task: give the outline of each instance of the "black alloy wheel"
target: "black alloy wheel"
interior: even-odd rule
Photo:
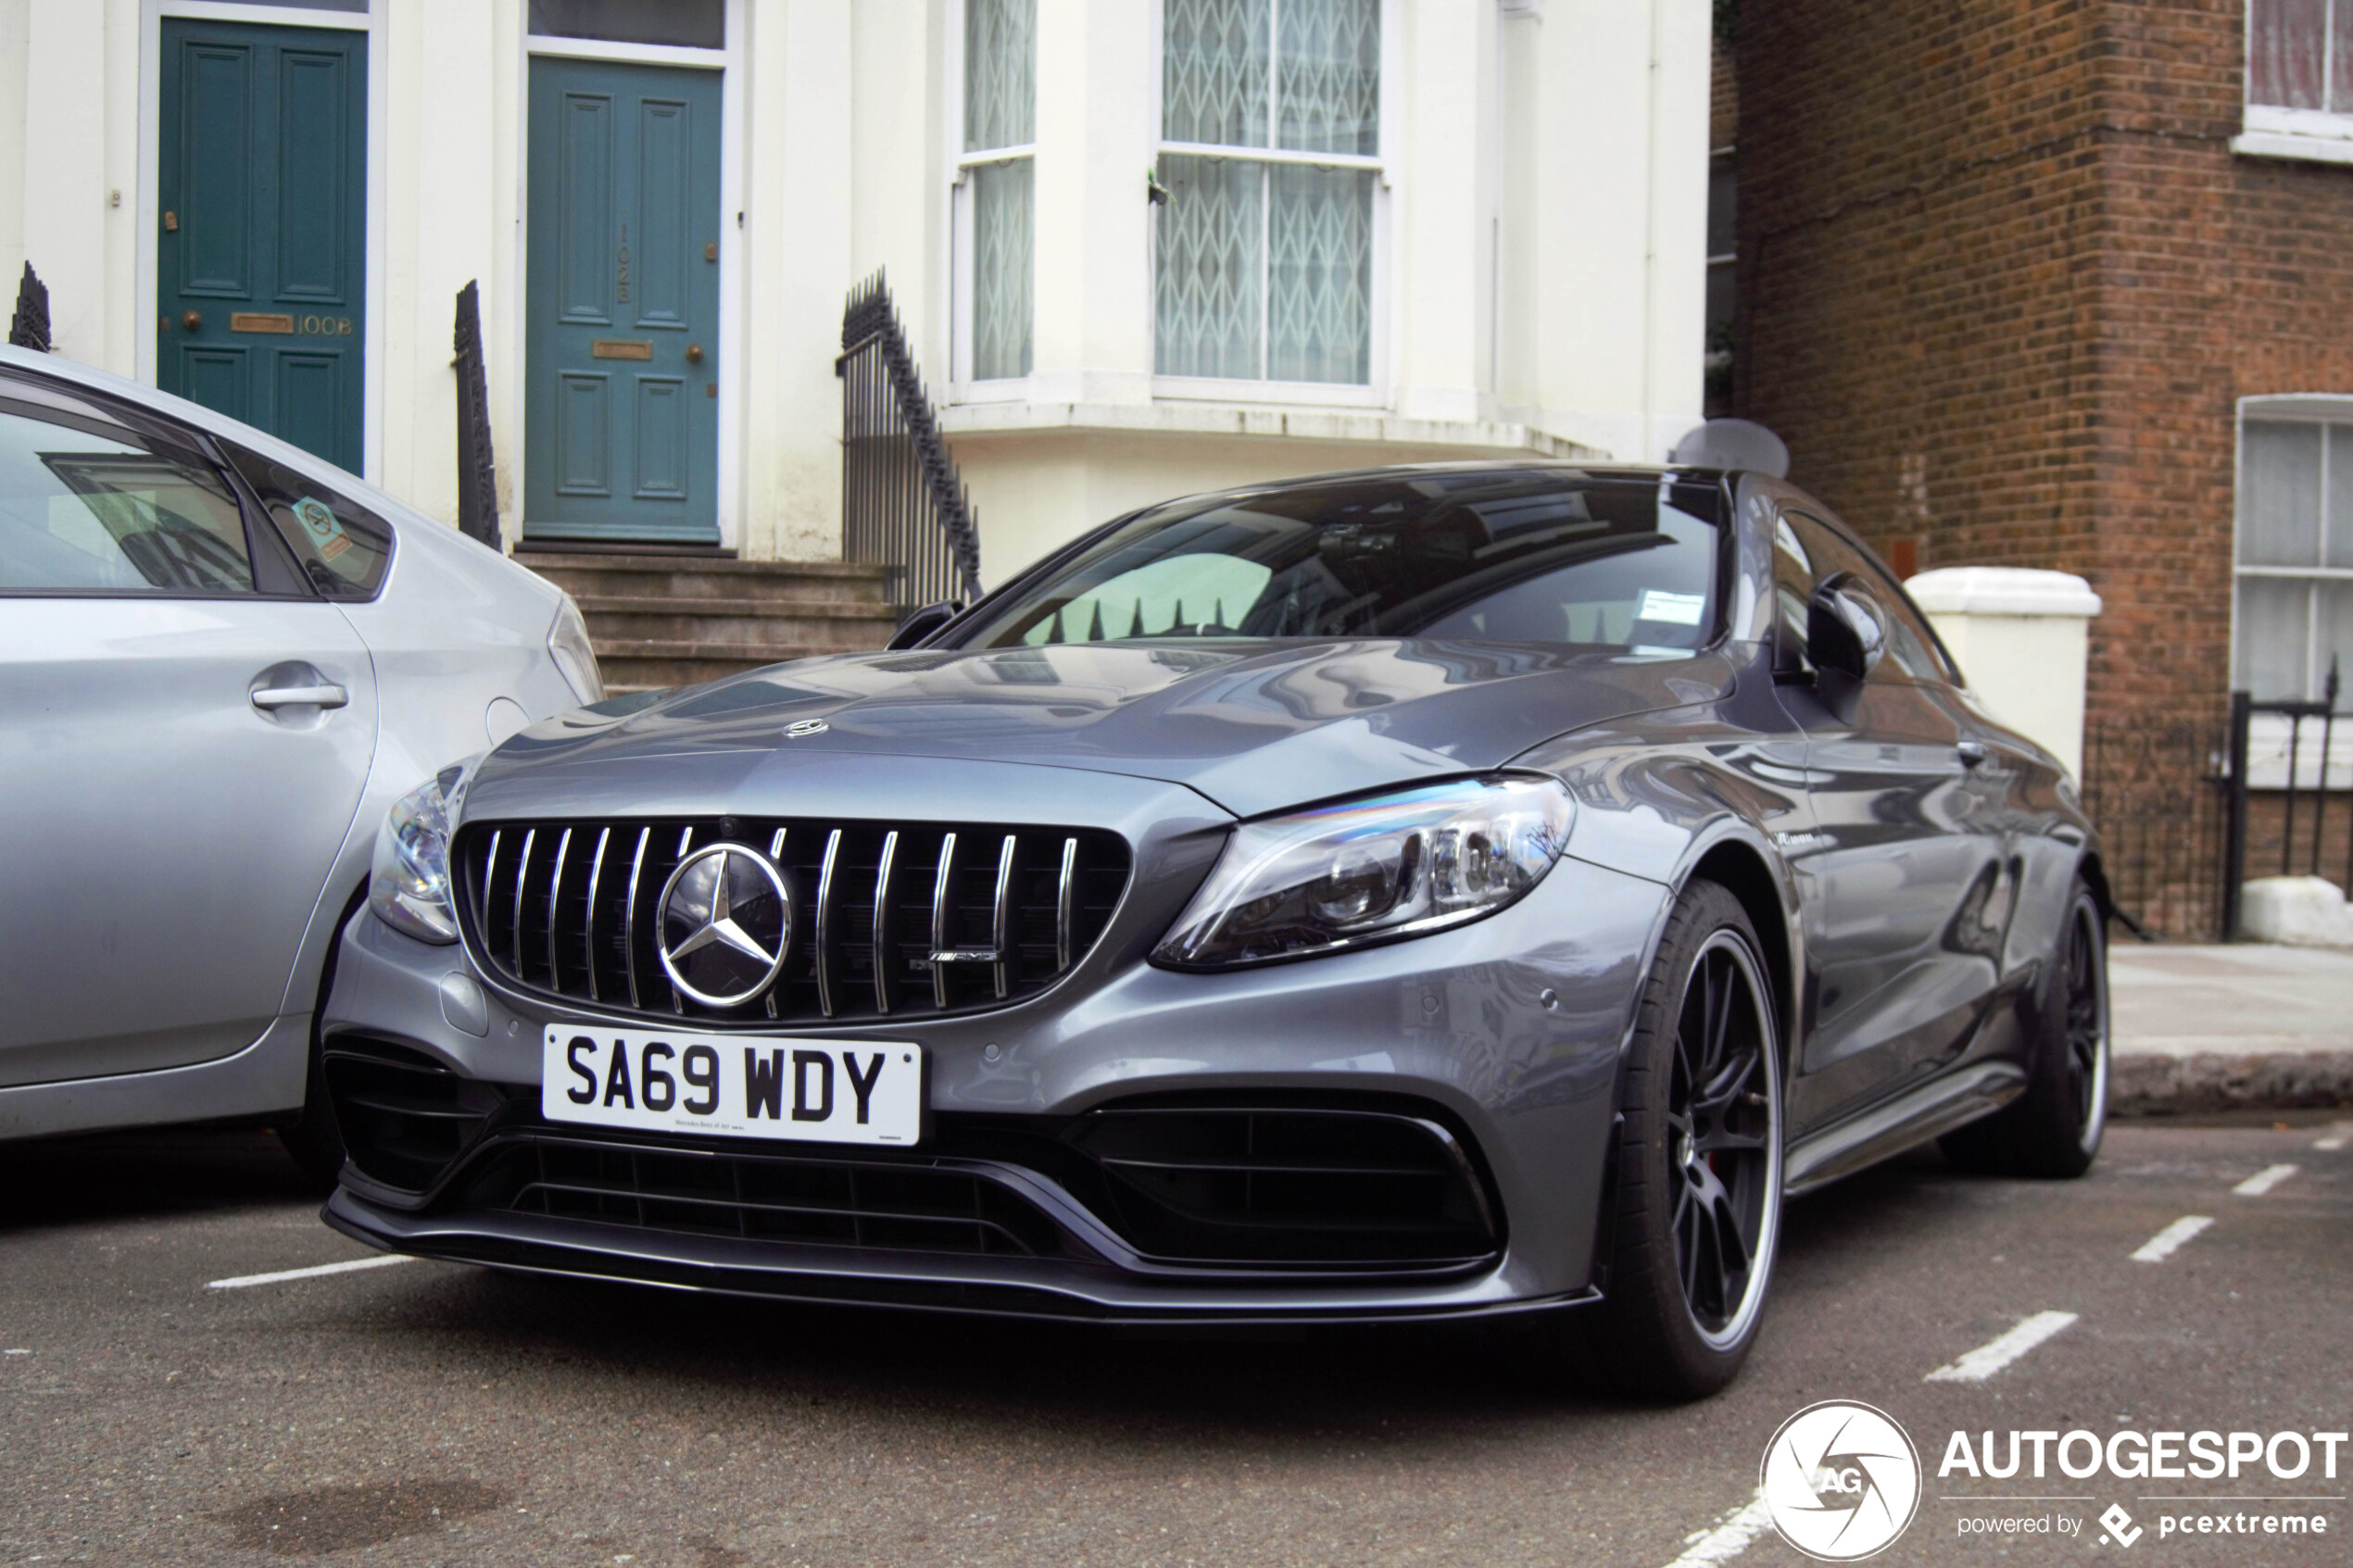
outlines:
[[[2033,999],[2029,1032],[2032,1047],[2023,1093],[1994,1114],[1943,1135],[1939,1144],[1949,1160],[1963,1170],[1987,1174],[2062,1180],[2082,1175],[2095,1161],[2104,1135],[2110,1070],[2110,1038],[2105,912],[2087,884],[2079,876],[2054,935],[2044,982]]]
[[[1782,1085],[1778,1011],[1755,929],[1738,898],[1718,884],[1695,880],[1677,898],[1639,1003],[1621,1087],[1618,1129],[1611,1148],[1610,1192],[1596,1258],[1603,1300],[1570,1316],[1565,1326],[1572,1368],[1586,1384],[1639,1399],[1690,1399],[1716,1392],[1736,1374],[1755,1339],[1770,1284],[1782,1204]]]
[[[1680,1178],[1672,1219],[1677,1265],[1686,1308],[1703,1338],[1718,1346],[1733,1334],[1755,1301],[1761,1240],[1776,1214],[1773,1097],[1768,1080],[1769,1014],[1755,976],[1754,961],[1738,935],[1725,928],[1709,936],[1692,967],[1679,1020],[1667,1112],[1672,1166]]]

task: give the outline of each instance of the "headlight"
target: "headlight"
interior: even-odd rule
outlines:
[[[1340,950],[1453,927],[1501,909],[1533,887],[1563,852],[1573,816],[1573,801],[1563,785],[1549,778],[1510,775],[1428,786],[1239,825],[1209,879],[1153,956],[1160,964],[1189,968],[1219,967]]]
[[[585,705],[603,700],[605,694],[596,655],[580,611],[568,593],[563,598],[547,639],[549,653],[580,703]]]
[[[451,897],[448,859],[450,822],[477,757],[448,768],[393,803],[379,832],[372,860],[368,898],[371,909],[388,924],[406,935],[429,943],[448,944],[457,941],[458,930]]]

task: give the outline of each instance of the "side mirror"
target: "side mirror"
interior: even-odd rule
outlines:
[[[1876,603],[1851,573],[1841,573],[1818,587],[1808,604],[1807,658],[1815,669],[1825,697],[1843,718],[1851,718],[1855,702],[1886,651],[1887,626]]]
[[[886,645],[886,651],[897,651],[913,647],[942,627],[961,611],[961,606],[948,601],[925,606],[913,610],[901,621]]]

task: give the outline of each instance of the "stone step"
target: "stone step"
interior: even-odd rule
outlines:
[[[822,601],[597,596],[577,599],[598,647],[645,640],[724,644],[761,649],[772,646],[822,647],[830,651],[868,651],[882,648],[897,627],[897,613],[888,605]]]
[[[888,570],[880,566],[834,561],[774,561],[656,554],[580,554],[526,551],[513,558],[580,599],[611,597],[666,597],[694,599],[754,599],[879,604],[886,600]]]
[[[610,693],[617,694],[650,688],[698,684],[773,664],[844,650],[799,646],[767,646],[755,648],[738,645],[662,639],[597,641],[600,671]]]

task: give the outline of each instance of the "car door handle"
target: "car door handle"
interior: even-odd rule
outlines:
[[[1964,768],[1974,769],[1986,762],[1991,758],[1991,750],[1983,743],[1972,740],[1965,740],[1957,744],[1956,750]]]
[[[330,684],[312,685],[265,688],[252,692],[250,700],[254,707],[267,710],[287,707],[306,705],[325,709],[338,709],[348,705],[349,696],[345,686]]]

